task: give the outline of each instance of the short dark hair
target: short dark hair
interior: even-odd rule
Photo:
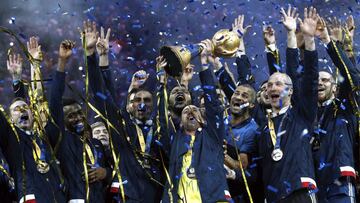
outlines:
[[[260,89],[261,87],[262,86],[268,82],[268,80],[263,81],[260,85]]]
[[[141,88],[133,88],[128,94],[128,95],[135,94],[139,92],[144,91],[149,92],[151,95],[151,91],[145,88],[139,87]]]
[[[66,106],[75,104],[79,104],[80,106],[80,103],[76,100],[72,98],[64,98],[62,99],[63,105],[64,106]]]
[[[256,92],[254,88],[249,84],[242,84],[237,87],[244,87],[250,89],[250,101],[253,105],[255,103],[256,99]]]

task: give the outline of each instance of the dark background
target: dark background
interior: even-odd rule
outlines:
[[[262,32],[263,24],[272,24],[276,31],[278,45],[282,58],[283,66],[285,60],[284,53],[286,45],[286,33],[280,22],[280,7],[286,7],[289,3],[299,8],[301,17],[303,17],[303,8],[311,5],[317,8],[322,17],[336,16],[344,21],[348,15],[353,14],[357,26],[359,22],[360,6],[355,0],[297,0],[293,1],[257,0],[157,0],[150,1],[135,0],[0,0],[0,25],[14,31],[24,44],[30,36],[38,36],[44,53],[44,61],[42,65],[43,78],[51,78],[51,73],[57,62],[57,52],[59,44],[63,39],[75,40],[77,47],[68,68],[69,73],[68,82],[84,94],[84,75],[83,60],[80,38],[77,27],[82,26],[82,21],[88,19],[96,21],[98,25],[112,28],[112,47],[110,57],[111,65],[114,70],[114,75],[119,104],[124,100],[132,73],[142,68],[154,74],[154,61],[159,52],[161,46],[167,44],[187,44],[196,43],[204,39],[209,38],[218,30],[224,28],[230,28],[235,17],[240,14],[245,14],[245,25],[251,24],[253,26],[245,37],[247,55],[250,57],[257,85],[268,77]],[[6,59],[7,51],[14,42],[14,50],[21,51],[13,38],[6,34],[0,32],[0,104],[7,106],[12,98],[11,79],[6,69]],[[317,47],[320,53],[320,66],[325,69],[333,66],[326,54],[324,45],[319,44]],[[24,79],[29,78],[30,63],[24,62]],[[357,35],[359,30],[357,28],[355,36],[355,51],[357,48],[359,39]],[[234,71],[234,59],[226,59]],[[193,63],[198,66],[198,58]],[[191,88],[197,89],[195,85],[191,84]],[[66,95],[72,95],[67,89]],[[196,84],[197,75],[193,76]]]

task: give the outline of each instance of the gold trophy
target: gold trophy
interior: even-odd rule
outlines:
[[[167,66],[164,68],[167,74],[174,77],[181,77],[183,70],[190,62],[194,58],[200,54],[204,47],[201,43],[196,44],[177,46],[163,46],[160,50],[160,54],[165,58],[167,62]],[[233,57],[236,53],[238,49],[240,43],[240,39],[236,33],[228,29],[222,29],[215,33],[212,39],[213,51],[213,55],[219,57]]]

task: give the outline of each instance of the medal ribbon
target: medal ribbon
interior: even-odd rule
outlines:
[[[169,188],[167,192],[168,193],[170,202],[173,202],[173,198],[172,193],[173,185],[169,174],[164,161],[162,153],[162,152],[161,148],[160,151],[159,149],[160,155],[162,166],[166,176],[166,178],[169,184]],[[169,125],[168,120],[169,120],[168,113],[168,98],[166,86],[166,81],[163,88],[164,100],[164,109],[163,109],[165,117],[166,123],[167,129]],[[156,118],[156,123],[157,127],[156,130],[157,138],[159,141],[162,135],[160,133],[161,128],[160,123],[160,107],[158,110]],[[160,92],[157,92],[157,104],[158,108],[160,105]],[[170,120],[175,131],[175,127],[173,123],[171,117]],[[158,73],[161,70],[157,70]],[[160,145],[158,145],[158,146],[160,149]]]
[[[268,117],[268,126],[271,139],[272,142],[275,147],[276,141],[276,137],[278,136],[276,136],[274,124],[272,120],[271,121],[271,116],[269,115],[271,115],[269,112]]]
[[[26,202],[26,174],[25,176],[26,172],[25,161],[23,155],[24,154],[21,154],[22,164],[22,177],[23,175],[22,187],[24,202]],[[19,136],[16,129],[15,128],[14,124],[11,121],[5,111],[2,105],[0,103],[0,110],[1,112],[4,116],[11,128],[13,132],[16,137],[18,143],[20,144],[20,141]]]
[[[236,153],[240,168],[242,177],[244,181],[244,183],[249,199],[250,203],[253,203],[253,201],[250,189],[249,188],[249,187],[246,175],[245,176],[245,171],[242,164],[238,148],[237,147],[235,138],[234,134],[232,130],[232,126],[230,124],[229,129],[229,131],[232,139],[233,145],[235,148]],[[229,115],[226,109],[225,109],[224,113],[226,118],[229,118]]]
[[[85,103],[88,103],[89,99],[88,90],[88,84],[89,80],[88,73],[88,69],[87,52],[87,48],[85,31],[83,31],[81,35],[82,39],[82,46],[84,51],[84,55],[85,73]],[[84,140],[83,143],[83,163],[85,178],[85,183],[86,199],[86,203],[89,203],[89,183],[87,165],[86,154],[88,154],[86,145],[89,147],[86,142],[86,140]],[[88,107],[86,104],[85,112],[85,116],[87,119],[88,113]]]
[[[84,142],[86,153],[92,165],[95,165],[96,163],[96,159],[93,154],[93,152],[91,148],[87,142],[85,140]]]
[[[141,128],[136,124],[134,124],[136,127],[137,134],[140,146],[142,152],[146,152],[145,151],[146,146],[145,141]]]
[[[113,156],[115,170],[113,170],[112,177],[112,178],[115,177],[116,174],[120,183],[120,188],[119,193],[121,193],[121,196],[124,203],[125,201],[125,196],[123,183],[122,178],[120,171],[119,165],[118,165],[120,161],[120,154],[119,152],[117,157],[115,151],[113,144],[110,131],[109,132],[109,141],[111,148],[112,158]],[[116,133],[120,135],[120,133],[112,123],[95,107],[89,102],[86,102],[86,105],[90,108],[99,116],[104,120],[109,128],[113,129]],[[81,94],[80,94],[68,84],[67,83],[68,88],[74,93],[77,95],[85,102],[85,100],[82,96]]]
[[[282,118],[276,134],[275,129],[274,123],[271,118],[270,114],[268,114],[268,125],[271,138],[272,144],[273,142],[274,149],[278,149],[280,148],[281,138],[282,134],[284,134],[284,132],[282,132],[283,123],[288,114],[289,109],[288,109],[285,114]]]
[[[136,127],[136,129],[139,141],[140,147],[142,152],[145,153],[149,154],[150,152],[151,145],[153,134],[153,129],[151,125],[150,128],[150,129],[147,135],[146,139],[146,143],[145,144],[145,139],[141,128],[136,124],[134,124]]]
[[[355,116],[357,117],[358,121],[358,138],[360,141],[360,111],[359,106],[356,99],[356,93],[357,92],[354,92],[359,90],[359,87],[355,85],[350,74],[350,72],[347,67],[340,54],[335,42],[333,41],[329,42],[333,44],[338,57],[340,60],[345,69],[347,77],[347,78],[349,81],[352,91],[350,94],[350,101],[353,107],[353,111],[355,112]],[[360,155],[360,147],[359,150],[357,153]],[[355,93],[355,95],[353,94]]]
[[[45,132],[42,124],[42,120],[39,111],[45,114],[47,118],[45,119],[50,119],[53,124],[58,128],[59,128],[52,117],[47,106],[47,101],[44,93],[41,94],[37,92],[33,94],[32,88],[30,88],[34,86],[30,86],[29,91],[30,104],[30,108],[34,114],[34,132],[38,133],[40,137],[46,138],[46,136],[43,136]],[[42,86],[42,91],[44,90],[43,85],[43,81],[40,69],[40,61],[33,58],[31,54],[28,51],[26,46],[22,42],[19,38],[18,35],[11,30],[0,26],[0,32],[6,33],[15,38],[24,54],[31,64],[34,66],[35,80],[40,82]],[[22,168],[23,178],[22,188],[23,187],[24,198],[24,202],[26,202],[26,190],[25,163],[23,158]],[[62,133],[60,132],[59,138],[54,150],[52,148],[49,144],[52,158],[51,162],[56,159],[55,154],[62,138]],[[13,131],[16,136],[18,142],[20,143],[20,140],[16,130],[13,124],[7,117],[1,105],[0,109],[4,114],[8,121]],[[57,169],[61,184],[63,186],[64,180],[61,172],[59,167],[56,167]],[[10,54],[10,51],[7,53]],[[41,102],[38,101],[41,100]]]
[[[46,162],[45,158],[45,154],[41,148],[40,148],[35,139],[32,140],[33,146],[33,157],[36,163],[39,164],[39,162],[43,161]]]

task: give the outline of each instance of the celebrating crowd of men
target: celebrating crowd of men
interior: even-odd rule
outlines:
[[[286,65],[283,71],[276,42],[274,29],[269,25],[264,26],[263,33],[270,77],[262,83],[259,92],[255,91],[250,62],[246,54],[244,39],[249,26],[244,27],[244,16],[240,15],[232,25],[232,31],[238,34],[240,42],[236,56],[238,77],[236,81],[227,64],[213,54],[212,40],[204,40],[200,43],[202,50],[199,57],[202,66],[197,68],[203,93],[197,99],[188,87],[194,75],[194,66],[190,65],[184,68],[176,86],[169,90],[167,82],[171,78],[164,70],[168,63],[163,55],[156,58],[157,80],[156,95],[148,87],[149,74],[142,69],[133,75],[125,105],[119,108],[109,63],[109,41],[111,30],[106,31],[101,27],[100,36],[95,22],[85,21],[81,33],[87,65],[86,82],[86,98],[80,101],[63,97],[66,83],[67,62],[73,53],[74,42],[69,40],[61,42],[58,54],[58,65],[52,76],[49,100],[45,96],[39,67],[42,57],[40,46],[36,37],[30,37],[27,47],[31,62],[31,83],[22,79],[22,58],[19,54],[9,53],[7,67],[13,78],[14,99],[7,111],[0,106],[0,202],[34,202],[38,203],[61,202],[79,203],[86,202],[173,202],[177,203],[222,202],[347,203],[356,202],[357,172],[359,168],[359,97],[360,77],[352,47],[355,28],[353,17],[349,16],[344,26],[336,17],[325,21],[313,7],[304,9],[304,17],[300,18],[297,9],[290,6],[285,10],[281,8],[282,22],[287,32]],[[319,68],[315,38],[324,44],[334,66],[330,69]],[[90,110],[97,115],[94,123],[90,124],[87,117]]]

